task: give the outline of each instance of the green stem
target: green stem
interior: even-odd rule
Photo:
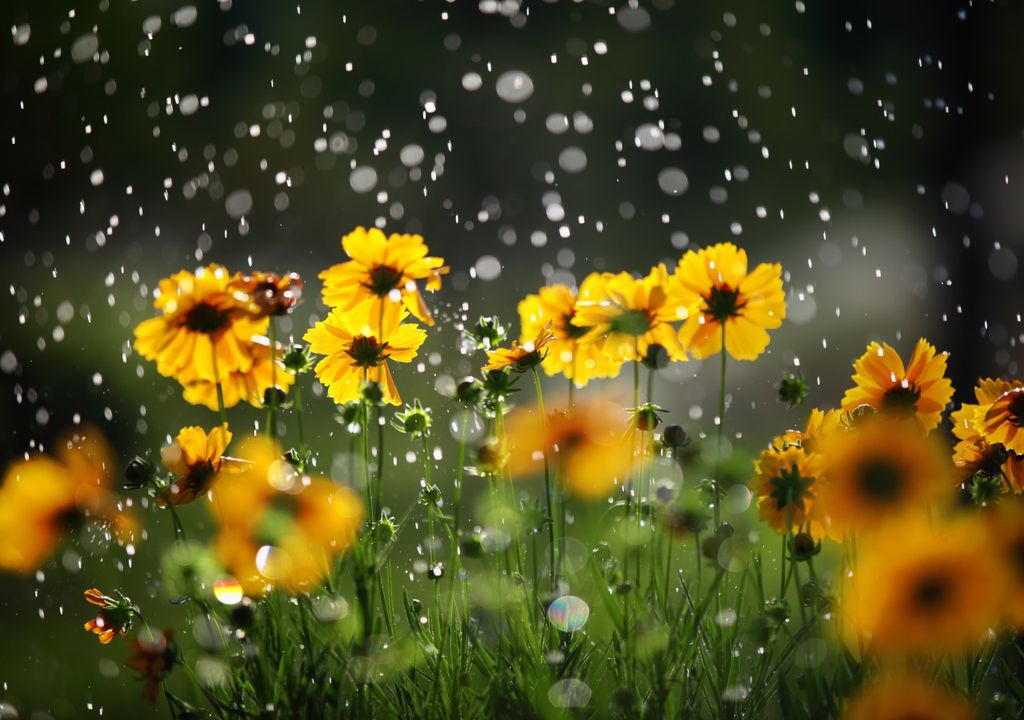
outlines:
[[[219,417],[222,425],[227,425],[223,392],[221,383],[218,365],[216,343],[212,334],[210,337],[212,365],[217,396]]]
[[[271,356],[271,382],[269,398],[267,424],[266,433],[268,438],[273,438],[276,433],[276,414],[277,366],[277,355],[276,326],[273,317],[270,317],[268,327],[268,338]]]
[[[714,521],[716,530],[720,523],[720,510],[723,452],[724,420],[726,405],[726,345],[725,341],[726,329],[725,322],[722,322],[721,343],[721,364],[719,406],[719,422],[717,430],[717,457],[714,488]]]
[[[302,389],[296,377],[295,390],[295,410],[299,439],[300,449],[305,450],[306,446],[304,437],[303,416]]]
[[[545,448],[544,457],[544,472],[547,518],[547,522],[549,534],[549,559],[551,570],[551,590],[557,590],[559,579],[559,571],[556,548],[556,533],[553,496],[550,473],[548,452]],[[532,370],[534,379],[538,406],[542,427],[546,429],[547,421],[543,401],[542,385],[538,371],[535,366]]]

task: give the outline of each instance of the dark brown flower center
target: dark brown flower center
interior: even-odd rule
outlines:
[[[737,317],[746,303],[741,297],[738,290],[723,285],[713,287],[708,295],[704,297],[705,304],[704,313],[710,316],[720,323],[725,322],[728,318]]]
[[[858,481],[860,490],[867,499],[878,504],[888,505],[897,502],[903,494],[904,479],[902,469],[885,459],[872,459],[867,461],[860,467]]]
[[[571,312],[564,315],[563,318],[564,331],[568,339],[578,339],[587,333],[591,329],[588,327],[584,327],[572,324],[572,320],[574,316],[575,312]]]
[[[921,392],[917,386],[911,383],[901,383],[883,393],[882,410],[890,415],[905,416],[913,415],[916,411],[917,403],[920,398]]]
[[[377,265],[369,270],[369,282],[363,285],[373,294],[382,297],[387,296],[391,290],[398,288],[401,282],[403,275],[402,271],[386,265]]]
[[[228,312],[209,303],[201,302],[192,307],[186,314],[184,320],[185,327],[195,332],[206,334],[214,334],[225,328],[229,323],[230,318]]]
[[[346,352],[352,360],[354,365],[361,368],[378,367],[386,358],[385,351],[388,347],[388,343],[380,344],[374,336],[357,336],[353,340],[349,348]]]
[[[948,603],[952,594],[952,588],[949,578],[944,574],[935,572],[926,574],[916,580],[912,590],[911,602],[914,609],[927,613],[934,613],[942,610]]]

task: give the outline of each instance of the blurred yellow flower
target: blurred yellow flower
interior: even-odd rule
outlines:
[[[412,362],[426,337],[425,331],[415,325],[402,323],[409,313],[403,306],[385,302],[379,324],[383,332],[379,332],[377,315],[372,303],[367,302],[347,310],[340,308],[333,310],[326,319],[317,323],[304,336],[311,352],[325,356],[317,364],[315,370],[318,379],[328,390],[329,395],[338,405],[358,399],[362,381],[372,381],[380,384],[385,402],[396,405],[402,402],[388,365],[389,360],[405,363]]]
[[[98,431],[90,428],[82,428],[57,444],[57,456],[38,455],[12,464],[5,473],[0,489],[0,535],[4,540],[0,545],[0,568],[19,573],[30,573],[42,565],[57,548],[66,532],[76,530],[89,521],[108,523],[120,543],[129,541],[137,530],[136,521],[122,508],[120,500],[110,489],[114,466],[113,453]]]
[[[414,317],[429,325],[433,325],[433,319],[417,285],[419,280],[426,280],[426,289],[432,292],[441,288],[441,276],[449,272],[442,258],[427,256],[428,248],[420,235],[394,234],[387,236],[379,229],[358,227],[342,238],[342,245],[350,260],[333,266],[321,272],[319,276],[323,282],[323,301],[329,306],[349,310],[366,300],[372,301],[370,317],[378,317],[381,304],[387,305],[402,302]]]
[[[988,543],[989,535],[976,516],[938,524],[915,514],[891,523],[860,545],[858,560],[843,580],[839,621],[842,634],[851,647],[862,648],[870,654],[907,655],[956,653],[980,647],[989,630],[998,627],[1004,597],[1005,575]]]
[[[214,483],[212,494],[218,529],[216,547],[222,562],[249,595],[261,594],[268,586],[278,586],[294,592],[308,592],[330,571],[333,559],[348,549],[357,536],[363,517],[363,505],[355,493],[325,478],[302,475],[282,457],[278,446],[271,439],[249,438],[239,449],[240,466],[237,471],[221,472]]]
[[[916,675],[903,672],[885,674],[865,687],[848,702],[842,716],[842,720],[971,720],[978,717],[976,711],[964,697],[947,689],[936,686]]]
[[[256,407],[263,407],[265,391],[274,386],[285,392],[294,384],[295,376],[279,362],[280,348],[276,360],[267,340],[262,337],[254,337],[252,341],[241,344],[241,350],[248,359],[248,368],[223,373],[219,376],[225,409],[244,402]],[[191,404],[204,406],[216,411],[218,407],[217,385],[210,379],[201,377],[192,372],[187,372],[178,378],[183,386],[183,399]]]
[[[1024,385],[1019,380],[980,379],[975,388],[975,394],[978,404],[965,403],[951,415],[953,433],[959,439],[954,448],[953,460],[957,482],[964,482],[980,472],[990,475],[1003,474],[1013,491],[1019,493],[1024,491],[1024,456],[1008,450],[998,443],[990,443],[984,433],[986,416],[993,404],[1005,394]]]
[[[215,476],[221,468],[225,451],[232,438],[232,434],[226,424],[213,428],[208,435],[202,428],[194,426],[185,427],[180,430],[174,443],[161,449],[161,456],[164,466],[177,476],[158,500],[162,502],[164,498],[176,507],[189,503],[206,494]]]
[[[913,423],[880,417],[867,419],[851,430],[830,434],[822,444],[821,451],[824,458],[823,477],[818,489],[821,514],[838,532],[868,530],[889,518],[911,511],[923,510],[934,501],[945,499],[951,500],[953,491],[948,462],[941,448],[930,438],[922,437]]]
[[[615,404],[601,400],[588,400],[576,405],[573,412],[555,411],[543,423],[535,410],[519,409],[510,414],[506,424],[508,469],[513,478],[536,475],[543,472],[544,454],[548,453],[550,467],[568,493],[586,499],[603,499],[609,496],[629,478],[632,469],[633,441],[625,431],[625,410]]]
[[[804,530],[816,537],[821,537],[825,534],[820,523],[812,517],[812,507],[815,501],[816,485],[822,470],[822,459],[798,446],[791,445],[781,450],[771,448],[764,450],[754,464],[755,476],[751,482],[751,488],[758,498],[759,518],[782,535],[795,530]]]
[[[266,318],[254,319],[247,314],[229,291],[230,275],[224,267],[211,263],[193,273],[183,270],[161,281],[153,306],[162,313],[139,324],[135,329],[135,349],[143,358],[156,361],[158,372],[165,376],[192,381],[225,379],[230,373],[248,371],[254,361],[245,346],[255,335],[264,333],[269,322]]]
[[[542,288],[537,293],[528,295],[519,303],[518,308],[523,337],[535,336],[548,324],[554,337],[541,365],[546,374],[550,376],[561,374],[570,379],[579,387],[585,386],[591,379],[615,376],[622,362],[607,358],[597,344],[579,342],[589,329],[573,324],[576,308],[577,294],[567,285],[556,284]],[[592,275],[583,283],[592,282],[599,275]]]
[[[724,336],[725,349],[736,359],[753,360],[766,350],[770,340],[767,330],[778,328],[787,315],[781,273],[781,265],[761,263],[749,274],[746,251],[730,243],[722,243],[686,253],[681,259],[671,279],[670,292],[683,307],[685,321],[679,332],[679,339],[688,352],[701,360],[721,351]]]
[[[1024,630],[1024,502],[1014,499],[999,504],[984,515],[991,535],[990,547],[994,549],[1001,565],[1002,572],[1007,584],[1007,593],[1003,608],[1004,620],[1017,629]]]
[[[643,360],[649,346],[655,344],[663,346],[671,360],[685,361],[688,357],[671,323],[683,319],[685,310],[667,291],[669,277],[664,265],[660,264],[651,269],[647,276],[639,279],[625,272],[616,274],[604,273],[590,275],[581,286],[572,325],[590,329],[579,339],[579,343],[596,343],[609,360],[620,363],[627,360]]]
[[[928,433],[938,425],[942,412],[953,396],[952,382],[945,377],[948,353],[936,353],[935,347],[922,338],[918,340],[909,363],[905,366],[898,353],[887,343],[870,342],[865,352],[854,364],[854,387],[846,391],[841,404],[842,410],[851,411],[862,405],[868,405],[885,414],[897,417],[912,417],[924,433]]]
[[[483,373],[508,367],[520,372],[528,371],[541,363],[549,351],[547,346],[555,338],[547,326],[539,329],[533,340],[527,340],[521,343],[513,341],[510,348],[499,348],[486,353],[488,362],[482,369]]]

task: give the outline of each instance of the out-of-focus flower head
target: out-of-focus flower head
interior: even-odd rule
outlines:
[[[540,329],[532,340],[526,340],[521,343],[513,341],[511,348],[498,348],[487,353],[488,363],[481,369],[484,373],[505,368],[522,373],[530,370],[541,364],[548,352],[548,345],[555,337],[546,326]]]
[[[751,482],[751,488],[757,497],[760,518],[778,533],[785,534],[805,527],[815,538],[824,536],[824,528],[811,514],[816,496],[816,485],[822,473],[822,458],[809,453],[797,445],[791,445],[781,450],[772,447],[763,451],[754,465],[755,476]]]
[[[139,679],[144,684],[143,695],[151,703],[155,702],[158,696],[163,682],[171,673],[178,660],[178,650],[173,640],[173,630],[168,629],[158,635],[147,630],[140,633],[139,636],[130,640],[130,655],[124,663],[127,667],[137,672]]]
[[[463,335],[473,349],[487,352],[499,347],[504,343],[508,335],[508,331],[497,316],[481,316],[472,328],[465,329]]]
[[[161,449],[161,458],[163,463],[176,477],[158,497],[158,503],[168,502],[177,507],[189,503],[206,494],[224,462],[224,453],[233,436],[225,423],[212,429],[209,433],[197,426],[189,426],[181,429],[172,444]]]
[[[301,300],[303,288],[302,278],[296,273],[290,273],[283,275],[256,271],[249,274],[238,274],[231,279],[228,287],[234,298],[247,313],[255,318],[261,318],[285,315],[296,307]]]
[[[133,602],[119,591],[115,591],[114,596],[108,596],[96,588],[91,588],[84,591],[84,596],[87,602],[99,608],[96,612],[95,617],[84,623],[84,630],[96,634],[100,643],[108,644],[117,636],[124,637],[133,624],[136,613]]]
[[[978,716],[971,704],[960,694],[932,684],[918,675],[905,672],[886,672],[882,676],[869,683],[848,701],[842,715],[842,720],[907,720],[919,718],[923,720],[975,720]]]
[[[295,375],[280,363],[280,349],[272,351],[266,338],[256,337],[251,341],[241,345],[240,349],[247,357],[247,369],[219,373],[222,396],[226,408],[234,407],[240,402],[245,402],[255,407],[263,407],[265,397],[268,391],[286,392],[294,382]],[[178,378],[184,388],[183,397],[188,403],[204,406],[215,411],[219,408],[216,383],[189,370]]]

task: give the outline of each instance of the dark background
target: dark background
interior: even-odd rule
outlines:
[[[338,238],[358,223],[420,233],[453,267],[443,292],[431,299],[441,320],[424,346],[423,367],[399,370],[399,388],[435,407],[438,443],[451,458],[450,410],[433,388],[482,364],[458,353],[457,321],[495,312],[513,321],[517,299],[550,280],[572,281],[595,269],[644,271],[655,261],[675,262],[682,249],[730,239],[746,247],[753,261],[783,262],[791,315],[760,362],[732,365],[730,426],[749,449],[802,417],[773,403],[773,383],[796,362],[812,382],[814,405],[835,405],[867,340],[885,339],[907,354],[920,334],[951,352],[950,371],[962,401],[977,375],[1018,374],[1022,353],[1020,257],[1024,227],[1020,29],[1024,28],[1024,5],[1008,2],[638,2],[632,6],[602,2],[257,2],[195,0],[194,22],[182,1],[9,2],[0,4],[0,273],[0,459],[7,463],[79,420],[103,427],[123,458],[158,447],[184,423],[214,424],[214,414],[183,404],[176,386],[131,352],[132,327],[151,314],[151,293],[161,276],[205,262],[301,273],[307,280],[306,303],[282,331],[299,337],[313,317],[322,317],[316,272],[342,258]],[[0,663],[0,700],[62,716],[126,716],[139,691],[118,665],[121,649],[100,648],[79,629],[88,614],[79,594],[89,584],[119,585],[164,603],[153,578],[170,529],[147,513],[152,535],[130,572],[117,572],[118,553],[79,548],[84,570],[60,553],[36,580],[0,579],[7,651]],[[659,377],[657,400],[695,434],[711,430],[717,398],[717,362],[674,367]],[[344,468],[345,439],[331,420],[329,400],[311,399],[309,422],[322,467]],[[418,472],[404,461],[407,439],[389,438],[400,468],[387,491],[398,505],[415,493]],[[518,104],[496,93],[497,77],[511,69],[527,73],[535,92]],[[680,139],[677,149],[637,147],[637,129],[653,122]],[[677,197],[662,192],[657,177],[668,166],[684,170],[689,188]],[[368,193],[353,190],[352,167],[373,167],[378,181]],[[560,168],[559,153],[580,147],[588,160],[582,173]],[[472,273],[480,257],[500,260],[501,276],[484,281]],[[417,168],[403,166],[399,151],[409,144],[423,149]],[[570,118],[567,132],[553,133],[545,121],[558,112]],[[237,433],[260,414],[242,409],[231,416]],[[204,513],[195,507],[187,521],[201,536]],[[479,90],[463,88],[467,72],[483,78]],[[552,380],[547,391],[560,399],[566,384]],[[252,200],[239,218],[239,190]]]

